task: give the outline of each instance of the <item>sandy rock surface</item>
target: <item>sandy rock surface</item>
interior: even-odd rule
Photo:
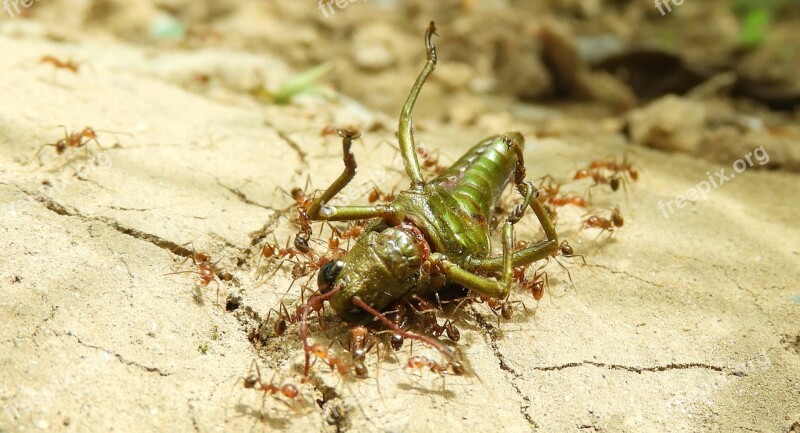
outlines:
[[[137,70],[119,66],[142,51],[119,43],[69,47],[78,58],[102,58],[77,75],[38,64],[36,59],[61,47],[51,41],[0,38],[0,66],[4,71],[0,109],[0,384],[0,431],[46,430],[63,431],[474,431],[783,432],[800,430],[800,228],[795,198],[800,187],[795,174],[749,169],[733,177],[732,167],[643,148],[629,154],[643,172],[639,182],[627,184],[627,195],[594,189],[593,201],[606,209],[620,202],[626,224],[610,238],[591,229],[577,233],[583,210],[564,209],[557,229],[587,261],[562,259],[575,284],[555,262],[546,267],[552,288],[538,304],[526,293],[514,293],[531,311],[527,316],[518,305],[513,320],[500,322],[484,305],[473,305],[462,315],[460,351],[469,374],[444,380],[429,372],[412,381],[402,368],[409,356],[409,346],[377,363],[369,356],[370,379],[356,381],[315,365],[316,384],[301,385],[305,404],[296,410],[243,387],[240,380],[255,359],[265,379],[298,383],[302,351],[295,325],[282,337],[273,337],[265,316],[281,300],[293,307],[301,292],[286,268],[267,278],[274,265],[257,262],[261,244],[275,235],[281,242],[294,232],[290,198],[280,190],[304,185],[309,174],[314,187],[322,188],[342,170],[339,140],[319,135],[325,125],[377,123],[354,147],[361,171],[343,201],[364,201],[372,179],[385,190],[406,185],[394,150],[393,117],[354,109],[352,103],[311,100],[300,106],[264,106],[230,92],[202,96],[188,91],[162,73],[180,76],[181,59],[165,68],[143,62]],[[590,159],[627,150],[619,133],[603,132],[599,121],[594,136],[536,139],[531,125],[509,124],[527,135],[526,160],[531,177],[552,173],[563,178]],[[441,149],[444,161],[452,161],[488,132],[481,129],[442,130],[420,118],[418,135],[429,149]],[[192,270],[192,247],[208,252],[233,278],[220,282],[219,297],[228,308],[215,307],[216,285],[194,289],[198,275],[168,273]],[[115,132],[97,132],[102,148],[70,149],[62,156],[45,146],[38,160],[28,162],[43,143],[54,143],[63,133],[58,124],[76,131],[86,126]],[[724,167],[731,180],[680,207],[674,199]],[[519,238],[541,237],[533,217],[521,223]],[[324,333],[313,323],[316,340],[345,334],[331,319]],[[416,344],[414,354],[438,355]],[[244,55],[226,59],[251,66]],[[414,77],[397,77],[410,85]]]

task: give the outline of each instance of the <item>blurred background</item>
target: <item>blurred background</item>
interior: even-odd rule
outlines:
[[[226,92],[248,93],[266,103],[302,103],[303,98],[345,96],[395,118],[424,59],[422,35],[429,20],[437,21],[440,63],[418,106],[417,118],[457,127],[469,126],[492,132],[524,122],[533,126],[540,135],[591,134],[596,125],[581,123],[585,119],[614,119],[602,127],[621,132],[633,142],[670,151],[675,150],[727,162],[764,143],[773,157],[767,168],[799,169],[800,152],[787,143],[800,137],[797,106],[800,101],[800,35],[800,1],[785,0],[637,0],[480,1],[476,0],[423,1],[419,0],[215,1],[45,0],[6,0],[0,28],[7,36],[37,35],[69,45],[115,39],[154,49],[146,67],[139,60],[117,66],[146,74],[157,74],[192,91],[223,99]],[[253,53],[248,68],[225,59],[233,52]],[[103,57],[71,59],[84,63],[103,62]]]

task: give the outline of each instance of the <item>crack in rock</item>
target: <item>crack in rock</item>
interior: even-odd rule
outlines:
[[[121,233],[142,241],[149,243],[176,255],[186,258],[193,257],[193,252],[184,246],[152,234],[143,232],[139,230],[127,227],[110,218],[99,216],[85,216],[73,207],[60,204],[45,196],[34,194],[25,190],[19,189],[24,193],[43,205],[47,209],[59,215],[79,218],[85,221],[95,221],[100,222]]]
[[[246,204],[262,208],[268,210],[275,211],[275,209],[265,205],[256,202],[249,198],[243,193],[239,190],[225,185],[217,178],[216,183],[221,187],[231,193],[241,201]]]
[[[524,380],[522,376],[517,372],[505,361],[505,357],[500,351],[496,341],[495,331],[492,325],[486,321],[483,316],[472,308],[472,312],[479,326],[488,332],[490,346],[495,356],[498,360],[501,369],[514,377],[509,383],[515,391],[522,399],[526,404],[520,406],[520,412],[530,425],[535,429],[540,427],[533,418],[528,411],[531,406],[530,398],[519,388],[514,379]]]
[[[194,403],[195,399],[189,398],[187,401],[188,408],[192,424],[195,431],[199,433],[200,431],[199,424],[197,419],[196,416]]]
[[[283,140],[297,153],[302,164],[300,165],[307,167],[308,163],[307,156],[298,143],[293,140],[283,131],[277,128],[267,120],[265,120],[265,124],[276,132],[279,137]]]
[[[604,368],[614,370],[623,370],[633,372],[640,374],[646,372],[660,372],[672,370],[699,369],[706,369],[718,372],[724,372],[735,377],[735,373],[726,368],[717,366],[700,363],[671,363],[664,365],[660,365],[648,367],[635,367],[616,364],[612,364],[590,361],[575,362],[552,366],[530,366],[531,369],[539,371],[554,371],[587,366],[592,366],[600,368]]]
[[[621,370],[641,374],[647,372],[660,372],[673,370],[704,369],[725,373],[731,376],[736,376],[736,372],[724,367],[700,363],[672,363],[647,367],[638,367],[590,361],[577,362],[551,366],[529,366],[528,368],[538,371],[555,371],[588,366],[616,370]],[[496,339],[496,331],[493,325],[486,320],[482,315],[473,309],[473,313],[477,324],[487,332],[489,343],[501,369],[513,377],[509,382],[513,389],[527,403],[519,408],[525,418],[535,429],[538,425],[528,412],[530,405],[530,400],[516,384],[514,380],[524,380],[524,377],[509,365],[499,348]]]
[[[156,373],[162,377],[171,376],[171,373],[162,372],[159,368],[144,365],[135,361],[128,360],[120,354],[104,348],[83,342],[81,338],[67,330],[66,335],[73,337],[77,342],[83,346],[108,353],[116,357],[121,363],[138,368],[150,373]],[[63,335],[57,332],[56,332],[57,337]]]
[[[328,423],[335,426],[337,433],[347,432],[351,425],[348,415],[348,411],[343,404],[343,400],[335,389],[323,384],[319,381],[312,381],[312,387],[322,395],[322,400],[317,401],[318,405],[322,409],[324,418]]]
[[[585,266],[604,269],[614,274],[621,274],[644,283],[652,285],[660,288],[664,288],[663,284],[648,280],[640,277],[636,275],[630,273],[626,271],[619,270],[600,264],[589,263]]]
[[[57,306],[51,306],[51,310],[47,317],[40,323],[35,328],[33,334],[32,332],[31,338],[35,338],[38,335],[42,328],[48,321],[53,319],[59,307]]]

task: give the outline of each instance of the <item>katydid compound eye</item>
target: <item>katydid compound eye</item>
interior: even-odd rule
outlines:
[[[331,260],[323,265],[320,269],[317,280],[318,286],[321,293],[327,293],[332,287],[344,266],[344,262],[340,260]]]

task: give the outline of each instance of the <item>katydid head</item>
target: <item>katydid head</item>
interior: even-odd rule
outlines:
[[[321,293],[326,293],[338,287],[337,293],[329,299],[331,306],[347,321],[357,321],[365,316],[363,311],[351,303],[352,296],[358,296],[371,307],[379,310],[406,294],[415,284],[428,250],[426,243],[417,230],[404,227],[391,227],[381,231],[370,231],[360,237],[352,248],[338,260],[333,260],[323,265],[318,275],[318,285]]]

